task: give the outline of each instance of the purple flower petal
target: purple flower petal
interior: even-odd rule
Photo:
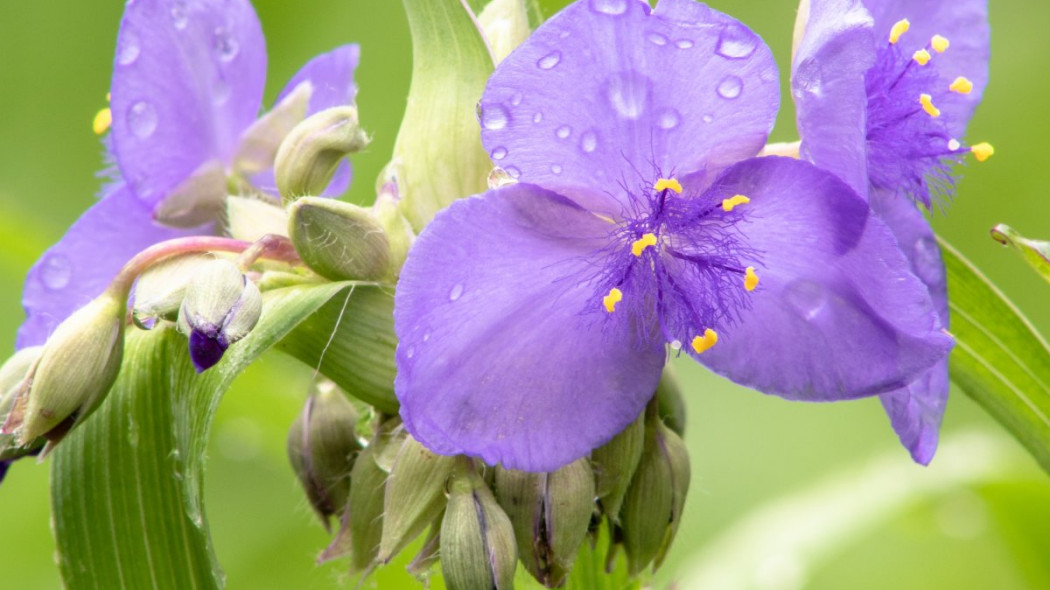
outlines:
[[[944,359],[903,388],[880,396],[882,403],[901,442],[910,452],[915,461],[925,465],[930,462],[937,447],[939,427],[942,421],[949,391],[948,359]],[[941,254],[932,230],[926,219],[910,200],[876,192],[872,199],[872,208],[894,234],[902,251],[909,260],[912,272],[927,286],[943,326],[947,329],[949,317],[946,274]]]
[[[438,454],[464,453],[515,469],[546,471],[560,467],[605,442],[636,418],[655,390],[665,358],[663,343],[640,344],[639,331],[628,313],[609,316],[594,303],[593,288],[586,278],[595,274],[613,225],[575,206],[565,198],[532,185],[519,184],[456,202],[428,225],[415,244],[402,271],[395,302],[395,326],[399,341],[396,389],[406,427],[419,440]]]
[[[278,103],[299,84],[305,81],[312,82],[312,91],[307,115],[336,106],[355,103],[357,90],[353,75],[359,63],[360,47],[354,43],[337,48],[327,53],[318,55],[305,64],[289,81],[277,99]]]
[[[866,136],[866,115],[868,99],[864,82],[865,73],[873,65],[875,57],[875,43],[872,31],[872,20],[860,0],[811,0],[806,32],[797,49],[792,66],[792,90],[795,101],[798,127],[802,132],[801,156],[844,179],[859,195],[866,198],[868,192]]]
[[[785,398],[810,401],[831,401],[881,393],[903,386],[946,355],[953,341],[943,333],[926,286],[913,275],[890,230],[870,212],[869,207],[838,178],[802,161],[770,157],[745,161],[728,170],[711,188],[729,195],[739,193],[750,197],[749,216],[736,227],[762,259],[756,265],[761,283],[751,295],[753,306],[732,329],[727,329],[716,346],[698,357],[705,365],[737,382]]]
[[[217,364],[222,358],[228,346],[218,333],[210,334],[194,329],[189,336],[189,350],[192,363],[197,373],[201,373]]]
[[[478,106],[483,142],[496,164],[521,179],[568,196],[589,209],[618,215],[624,203],[619,198],[618,185],[652,181],[654,170],[676,175],[695,188],[703,185],[729,164],[759,152],[771,128],[780,101],[777,70],[768,46],[742,23],[691,0],[662,0],[651,14],[646,3],[635,0],[586,0],[573,3],[545,23],[497,67]]]
[[[942,110],[942,117],[957,138],[963,138],[967,124],[981,98],[988,79],[988,68],[990,49],[987,0],[928,0],[921,2],[910,0],[862,0],[874,19],[874,31],[877,42],[884,42],[895,22],[907,18],[911,25],[909,31],[900,38],[899,45],[907,55],[928,45],[932,36],[941,35],[950,40],[950,47],[942,54],[933,53],[938,73],[938,83],[931,93],[936,99],[943,92],[943,99],[936,104]],[[974,83],[973,91],[966,95],[946,92],[957,76],[964,76]]]
[[[181,230],[164,227],[153,222],[151,209],[134,197],[126,186],[119,185],[84,213],[70,228],[59,242],[50,248],[30,270],[24,287],[23,302],[28,317],[18,332],[17,348],[42,344],[58,324],[74,311],[103,292],[123,265],[141,250],[163,240],[202,233],[201,230]]]
[[[247,0],[145,0],[128,4],[120,27],[112,84],[113,140],[116,159],[121,173],[134,195],[153,206],[208,159],[229,160],[244,129],[257,117],[260,107],[266,68],[265,44],[256,14]]]

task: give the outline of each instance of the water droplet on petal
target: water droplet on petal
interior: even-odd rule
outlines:
[[[657,119],[657,123],[660,128],[668,130],[676,128],[681,123],[681,115],[675,108],[668,108],[660,112]]]
[[[708,124],[714,121],[714,116],[710,114],[706,114],[702,116],[702,120],[703,122]]]
[[[659,33],[649,33],[647,36],[648,41],[657,46],[666,46],[668,42],[668,38]]]
[[[213,50],[221,62],[229,62],[235,58],[239,49],[239,44],[225,29],[220,27],[214,31],[213,42]]]
[[[537,65],[540,69],[549,70],[557,66],[563,56],[560,51],[555,51],[546,55],[537,61]]]
[[[689,49],[694,46],[694,42],[690,40],[686,39],[680,39],[675,42],[675,45],[680,49]]]
[[[490,155],[493,160],[502,160],[507,156],[508,152],[506,148],[502,147],[498,147],[493,149]]]
[[[556,130],[556,134],[558,138],[564,139],[568,138],[571,133],[571,127],[567,125],[563,125]]]
[[[175,28],[181,30],[185,28],[188,22],[188,18],[184,2],[180,0],[174,3],[170,10],[170,15]]]
[[[550,169],[552,173],[557,174],[561,174],[563,170],[562,166],[557,164],[555,164],[550,166]]]
[[[406,357],[410,359],[414,357],[415,353],[415,347],[409,347],[406,351]]]
[[[134,135],[142,139],[145,139],[152,135],[156,129],[158,121],[156,111],[152,104],[144,101],[140,101],[133,104],[129,109],[127,113],[127,122],[130,129]]]
[[[812,281],[801,279],[789,284],[785,291],[785,296],[790,305],[805,319],[810,320],[814,319],[827,305],[827,295],[825,289],[820,285]]]
[[[792,78],[793,93],[796,98],[802,98],[805,92],[819,98],[822,94],[822,69],[818,60],[808,59],[799,64]]]
[[[425,332],[422,338],[423,342],[428,342],[431,336],[430,332]]]
[[[960,149],[961,144],[958,140],[953,138],[948,141],[948,149],[952,151],[956,151]]]
[[[592,130],[588,130],[581,135],[580,148],[586,153],[593,153],[597,147],[598,141],[596,133]]]
[[[452,288],[449,293],[449,301],[457,301],[462,295],[464,291],[464,286],[460,283],[456,283]]]
[[[739,97],[743,88],[743,83],[742,79],[734,75],[729,75],[723,79],[717,88],[717,92],[722,98],[729,99],[735,99]]]
[[[523,95],[520,93],[516,93],[512,95],[510,101],[512,106],[517,106],[521,103],[523,99]]]
[[[538,124],[539,123],[543,120],[543,116],[542,112],[536,112],[533,117],[532,119],[534,124]]]
[[[484,128],[490,130],[500,130],[506,127],[509,121],[509,115],[507,111],[502,105],[496,104],[491,104],[481,108],[481,123]]]
[[[647,76],[634,72],[621,72],[610,77],[606,87],[606,97],[612,107],[623,119],[637,119],[647,111],[652,89],[652,82]]]
[[[758,44],[757,36],[740,23],[733,23],[726,26],[721,32],[716,49],[716,53],[729,59],[741,59],[746,58],[753,54]]]
[[[628,0],[590,0],[590,7],[593,11],[604,14],[616,16],[625,13],[628,7]]]
[[[682,342],[676,339],[670,342],[670,347],[672,350],[679,351],[682,347]]]
[[[69,284],[72,273],[71,263],[67,257],[57,254],[48,254],[44,260],[41,266],[39,277],[40,280],[47,289],[54,291],[63,289]]]
[[[507,174],[516,179],[520,177],[521,173],[520,169],[511,165],[504,169]]]
[[[140,43],[138,38],[133,32],[129,31],[122,36],[120,45],[118,49],[117,58],[117,64],[124,66],[130,65],[136,61],[140,54]]]

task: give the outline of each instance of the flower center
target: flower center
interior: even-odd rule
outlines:
[[[951,166],[959,161],[964,154],[972,152],[979,162],[986,160],[995,151],[986,142],[967,147],[950,134],[951,114],[941,110],[941,106],[954,106],[973,90],[973,82],[960,74],[949,84],[945,84],[936,57],[949,50],[950,42],[945,36],[935,35],[922,47],[910,53],[901,47],[901,40],[910,27],[910,22],[905,19],[893,24],[886,44],[877,51],[875,64],[866,74],[868,164],[870,181],[874,188],[896,193],[900,191],[929,208],[935,198],[947,192],[952,185]]]
[[[745,195],[685,194],[679,180],[661,177],[657,181],[630,192],[630,210],[611,232],[610,245],[605,253],[605,262],[595,281],[598,288],[594,305],[609,315],[627,313],[638,319],[639,330],[648,337],[657,336],[653,326],[659,326],[659,335],[676,350],[686,341],[698,355],[718,343],[718,330],[736,321],[739,311],[750,306],[748,294],[758,287],[759,277],[754,267],[742,262],[757,260],[757,255],[743,244],[735,225],[745,218],[749,198]]]

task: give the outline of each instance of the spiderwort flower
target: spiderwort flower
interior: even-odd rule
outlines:
[[[988,143],[962,144],[966,126],[986,86],[989,46],[986,0],[911,2],[892,0],[811,0],[803,34],[799,40],[792,70],[792,88],[797,108],[802,157],[842,178],[859,194],[868,198],[873,209],[894,233],[915,274],[927,285],[945,328],[949,323],[944,265],[931,228],[916,204],[930,209],[933,202],[953,190],[952,168],[969,152],[982,162],[994,151]],[[906,385],[880,398],[901,441],[918,463],[926,464],[933,458],[949,389],[947,358]]]
[[[140,0],[128,3],[119,29],[109,109],[96,119],[96,131],[103,132],[113,124],[105,142],[117,179],[103,190],[102,196],[30,270],[22,300],[28,317],[18,333],[18,348],[43,343],[61,320],[102,292],[124,263],[136,253],[157,242],[186,235],[212,234],[226,192],[274,192],[272,159],[281,140],[303,116],[334,106],[353,103],[356,92],[353,79],[360,48],[349,44],[311,59],[292,79],[278,99],[276,109],[258,120],[266,72],[266,48],[258,18],[248,0]],[[347,164],[328,187],[331,194],[344,191],[350,178]]]
[[[945,355],[951,339],[943,334],[925,286],[912,275],[889,230],[843,182],[805,162],[775,157],[748,159],[763,147],[778,107],[777,69],[767,46],[742,23],[691,0],[662,0],[654,10],[639,0],[579,0],[546,22],[496,69],[478,106],[483,140],[493,159],[520,182],[454,203],[423,230],[403,268],[395,301],[395,327],[399,338],[397,392],[405,425],[414,436],[439,454],[464,453],[514,469],[551,472],[604,443],[637,418],[656,389],[669,346],[741,384],[793,400],[828,401],[876,394],[901,386]]]

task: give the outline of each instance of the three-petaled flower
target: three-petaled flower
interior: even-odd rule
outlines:
[[[872,208],[894,233],[915,274],[926,283],[945,327],[949,324],[945,269],[933,231],[916,204],[927,207],[953,189],[952,168],[969,152],[982,162],[994,152],[987,142],[968,146],[962,142],[968,120],[979,102],[988,77],[989,35],[986,0],[934,0],[920,3],[897,0],[810,0],[801,16],[805,26],[793,60],[792,85],[797,111],[802,157],[839,176],[870,202]],[[917,462],[927,464],[934,455],[949,389],[947,358],[900,389],[881,395],[881,400],[902,443]]]
[[[881,393],[901,386],[944,357],[950,347],[924,284],[911,274],[891,232],[844,182],[808,163],[778,157],[752,158],[764,145],[779,104],[777,71],[768,47],[742,23],[691,0],[662,0],[654,10],[640,0],[580,0],[550,19],[498,66],[478,106],[483,140],[494,161],[520,182],[454,203],[422,232],[401,273],[394,318],[399,338],[397,392],[408,431],[437,453],[465,453],[521,470],[551,470],[586,454],[631,423],[653,395],[669,350],[682,351],[738,383],[793,400],[837,400]]]

